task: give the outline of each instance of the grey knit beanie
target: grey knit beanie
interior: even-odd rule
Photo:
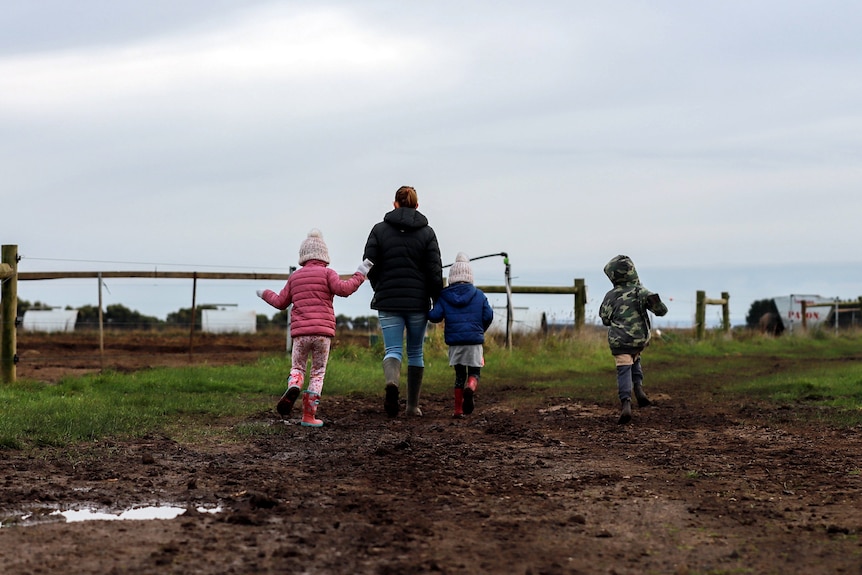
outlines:
[[[451,267],[448,280],[450,285],[459,282],[464,282],[473,283],[473,273],[469,262],[469,258],[464,252],[459,252],[456,257],[456,261]]]

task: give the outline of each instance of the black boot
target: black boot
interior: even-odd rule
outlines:
[[[643,408],[651,405],[652,403],[648,398],[644,391],[642,384],[638,383],[634,385],[634,393],[639,407]]]
[[[625,424],[631,421],[632,369],[632,365],[617,365],[618,394],[621,404],[621,412],[618,424]]]
[[[626,399],[621,401],[621,412],[620,417],[618,421],[619,424],[626,424],[630,422],[632,417],[631,404],[631,399]]]
[[[643,373],[640,362],[640,357],[634,363],[632,367],[632,374],[633,390],[639,407],[646,407],[652,404],[648,398],[643,388]]]

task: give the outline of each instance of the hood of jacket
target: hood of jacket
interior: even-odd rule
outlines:
[[[465,282],[460,282],[449,286],[440,293],[440,298],[445,300],[451,306],[458,308],[467,306],[473,298],[477,292],[477,288],[473,284]]]
[[[604,268],[604,272],[614,286],[627,285],[634,285],[639,284],[639,278],[632,260],[628,256],[622,255],[618,255],[611,259]]]
[[[428,226],[428,219],[415,208],[399,207],[385,214],[384,221],[402,231],[417,229]]]

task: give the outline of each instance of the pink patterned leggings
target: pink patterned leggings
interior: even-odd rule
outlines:
[[[288,382],[289,387],[302,387],[305,379],[308,357],[312,355],[312,366],[307,390],[312,393],[321,394],[331,345],[331,338],[324,336],[299,336],[293,339],[292,360],[291,370]]]

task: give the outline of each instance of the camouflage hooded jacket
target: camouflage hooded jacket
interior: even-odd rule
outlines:
[[[604,268],[604,272],[614,286],[605,296],[600,308],[599,315],[604,325],[608,327],[608,342],[613,355],[639,353],[648,345],[650,337],[650,323],[648,310],[659,316],[665,315],[668,309],[658,295],[641,286],[633,261],[627,256],[619,255],[610,260]]]

